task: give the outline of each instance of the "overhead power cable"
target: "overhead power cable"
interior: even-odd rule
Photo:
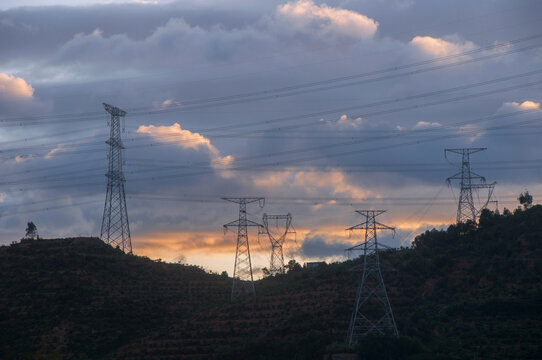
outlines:
[[[471,55],[481,52],[503,48],[508,48],[513,45],[537,39],[542,38],[542,34],[535,34],[530,36],[484,47],[472,50],[403,65],[357,74],[329,79],[313,82],[251,92],[212,98],[195,100],[185,100],[180,102],[185,106],[178,108],[172,108],[158,109],[146,107],[131,108],[126,107],[127,111],[133,116],[154,114],[175,111],[185,111],[185,108],[194,110],[198,106],[222,101],[219,105],[232,104],[231,100],[261,96],[249,101],[262,100],[261,95],[268,95],[273,97],[277,97],[277,93],[288,91],[303,89],[335,83],[353,79],[367,77],[425,65]],[[365,80],[370,82],[379,81],[431,71],[486,60],[492,58],[529,50],[542,46],[542,43],[519,48],[514,48],[476,58],[471,58],[451,63],[409,72]],[[93,112],[56,114],[5,118],[0,119],[0,123],[12,121],[18,122],[25,121],[53,120],[51,122],[81,120],[88,120],[98,118],[103,118],[102,112]],[[345,84],[344,86],[349,86],[362,84],[358,82]],[[300,94],[300,92],[296,92],[286,96],[296,95]],[[327,90],[321,87],[318,91]]]
[[[226,171],[231,170],[237,171],[252,168],[256,169],[267,168],[278,164],[287,165],[303,163],[317,159],[336,157],[354,153],[358,154],[366,152],[381,150],[414,145],[422,143],[442,140],[465,136],[472,136],[481,130],[477,129],[461,134],[453,134],[420,140],[416,140],[393,144],[370,148],[352,150],[323,155],[314,155],[297,158],[290,158],[281,162],[261,163],[250,165],[251,164],[231,167],[231,169],[225,168],[221,170]],[[145,181],[151,181],[170,178],[177,178],[209,174],[220,170],[221,169],[203,169],[197,171],[165,174],[160,176],[153,172],[151,176],[143,177],[134,177],[130,179],[130,183]],[[541,120],[535,119],[483,129],[483,131],[493,131],[497,129],[511,128],[520,126]],[[73,178],[57,179],[54,181],[69,181],[69,184],[59,184],[59,186],[68,187],[77,187],[89,185],[96,185],[96,182],[74,183]],[[79,178],[89,179],[89,176],[79,176]],[[47,186],[44,188],[55,188],[58,186]],[[24,188],[19,188],[18,191],[24,191]],[[267,155],[272,157],[272,154]],[[42,184],[46,183],[44,180]]]
[[[309,117],[313,117],[317,114],[324,114],[342,112],[360,108],[377,106],[404,101],[410,101],[416,98],[426,97],[466,89],[519,78],[535,74],[542,73],[542,70],[536,70],[525,73],[513,75],[472,84],[463,85],[456,87],[425,93],[367,104],[364,105],[310,114],[306,115],[266,120],[249,124],[223,126],[209,129],[196,130],[202,132],[220,131],[242,127],[294,120]],[[406,106],[401,108],[380,110],[370,113],[362,114],[354,117],[363,117],[387,114],[394,112],[406,111],[423,107],[432,106],[469,99],[473,98],[535,85],[542,82],[542,81],[532,83],[522,84],[509,87],[482,92],[458,97],[450,99],[445,99],[434,102]],[[39,147],[56,146],[60,144],[42,144],[20,148],[4,149],[0,149],[0,153],[4,153],[12,151],[30,151]],[[92,136],[72,140],[62,145],[64,151],[71,147],[79,147],[78,142],[96,138]],[[252,131],[239,134],[230,134],[216,135],[223,137],[256,135],[255,134],[276,130],[274,128],[268,129]],[[296,129],[308,126],[315,126],[325,124],[326,122],[311,123],[307,124],[297,124],[279,128],[281,130],[289,130]],[[93,142],[85,146],[101,146],[101,139],[97,142]],[[537,111],[537,109],[522,111],[518,111],[517,114]],[[175,134],[166,134],[160,138],[180,136]],[[151,143],[140,147],[152,147],[157,143]],[[184,139],[185,143],[196,141],[195,139]],[[336,122],[339,120],[335,120],[331,122]]]

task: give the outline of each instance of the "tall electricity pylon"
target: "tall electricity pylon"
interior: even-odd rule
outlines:
[[[445,149],[444,155],[447,160],[447,153],[449,152],[458,154],[462,156],[461,171],[446,179],[449,185],[452,180],[460,180],[460,192],[456,219],[457,223],[464,223],[469,220],[476,222],[477,217],[482,210],[486,208],[492,197],[496,182],[488,184],[483,176],[477,174],[471,170],[470,163],[470,155],[487,149],[485,148],[464,148],[460,149]],[[487,189],[488,193],[487,199],[480,209],[477,209],[474,204],[473,195],[473,190]]]
[[[239,204],[239,219],[223,225],[225,232],[230,227],[237,227],[238,235],[232,287],[231,298],[232,302],[243,294],[250,294],[255,295],[250,253],[247,227],[251,226],[255,226],[261,229],[262,225],[247,219],[246,209],[247,203],[259,202],[262,208],[266,200],[263,198],[255,198],[221,198],[224,200]]]
[[[122,168],[123,164],[123,151],[124,147],[121,138],[121,132],[120,119],[125,117],[126,112],[116,107],[103,103],[104,108],[111,115],[110,124],[110,138],[106,142],[109,146],[108,156],[109,164],[108,172],[106,174],[107,180],[107,187],[100,238],[105,242],[113,246],[117,246],[126,253],[132,254],[132,248],[124,187],[125,179]]]
[[[273,215],[263,214],[263,224],[264,228],[259,232],[267,235],[271,244],[271,255],[269,272],[271,275],[284,274],[284,265],[283,244],[286,238],[289,233],[294,233],[294,231],[290,231],[292,217],[290,213],[286,215]],[[270,229],[270,221],[274,222],[274,226]]]
[[[365,237],[363,242],[348,249],[346,251],[363,250],[363,265],[354,269],[362,270],[362,277],[358,291],[355,305],[350,322],[347,339],[347,344],[352,345],[361,337],[371,334],[386,335],[398,337],[398,332],[391,307],[382,276],[378,251],[380,250],[377,238],[377,230],[392,230],[395,234],[395,228],[384,225],[374,220],[377,216],[385,212],[385,210],[356,210],[356,212],[365,217],[365,221],[357,225],[348,228],[349,231],[360,230],[365,230]]]

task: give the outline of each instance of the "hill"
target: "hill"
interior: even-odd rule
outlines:
[[[320,359],[327,353],[347,350],[359,352],[362,359],[542,359],[542,282],[540,276],[542,268],[542,205],[530,209],[500,214],[484,211],[478,224],[462,224],[451,226],[445,231],[429,231],[416,237],[413,247],[381,252],[381,263],[393,270],[383,274],[401,338],[397,340],[381,338],[366,339],[355,349],[344,349],[344,342],[360,274],[348,270],[361,259],[322,266],[315,269],[295,269],[285,275],[266,278],[256,283],[257,296],[232,303],[228,301],[231,279],[206,272],[196,267],[161,263],[142,257],[126,255],[96,239],[86,238],[32,241],[0,248],[0,359]]]

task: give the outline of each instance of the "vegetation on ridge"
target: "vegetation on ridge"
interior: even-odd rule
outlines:
[[[160,263],[142,257],[126,255],[94,239],[66,239],[33,241],[0,248],[0,359],[317,359],[330,352],[350,350],[359,352],[361,359],[542,359],[540,343],[542,336],[542,283],[540,277],[542,266],[542,206],[536,205],[501,214],[488,211],[482,213],[478,224],[472,223],[453,225],[444,231],[432,230],[417,236],[412,247],[381,252],[381,263],[394,270],[383,274],[401,338],[397,341],[377,338],[364,339],[356,349],[345,349],[343,345],[360,275],[347,270],[361,259],[306,269],[295,268],[287,274],[263,279],[256,283],[256,296],[233,303],[227,301],[232,280],[224,276],[206,273],[197,267]]]

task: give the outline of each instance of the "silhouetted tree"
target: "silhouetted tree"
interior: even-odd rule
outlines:
[[[186,262],[186,258],[185,256],[181,254],[182,255],[177,256],[174,260],[175,263],[180,264],[185,264]]]
[[[286,266],[286,268],[288,272],[293,271],[298,271],[302,269],[301,265],[294,259],[291,259]]]
[[[524,191],[526,192],[521,193],[519,197],[518,196],[518,201],[519,201],[522,206],[523,204],[524,209],[527,209],[531,207],[533,202],[533,198],[532,195],[530,195],[528,191]]]
[[[39,239],[39,237],[37,233],[37,226],[31,221],[27,223],[27,228],[24,230],[26,231],[24,239]]]

